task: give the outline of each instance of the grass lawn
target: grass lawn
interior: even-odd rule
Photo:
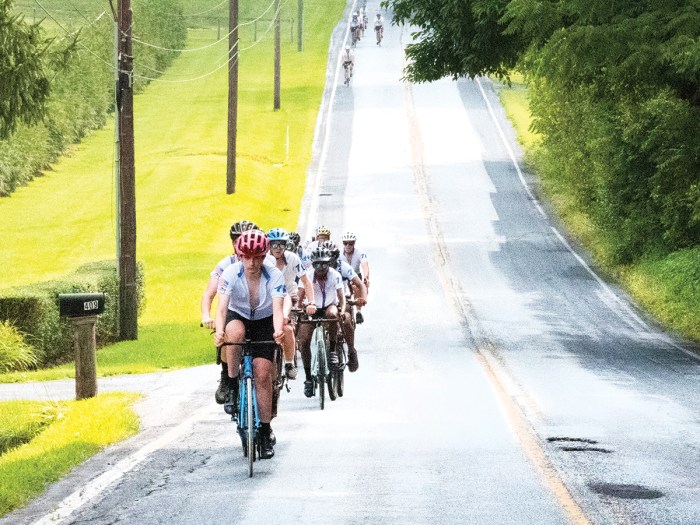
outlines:
[[[134,434],[138,428],[138,419],[131,407],[138,398],[137,394],[108,393],[87,400],[52,403],[15,401],[0,403],[0,437],[2,444],[11,447],[0,455],[0,517],[41,493],[48,484],[58,479],[102,448]],[[14,441],[8,444],[7,436],[14,436]]]
[[[633,265],[623,266],[612,266],[604,261],[609,260],[605,255],[606,246],[604,236],[597,232],[589,218],[577,208],[565,185],[553,178],[542,178],[542,190],[570,231],[592,254],[599,267],[622,283],[634,298],[666,327],[689,339],[700,342],[700,247],[657,257],[647,257]],[[531,117],[528,107],[527,88],[519,77],[515,77],[512,87],[497,84],[500,99],[526,153],[526,163],[537,173],[538,138],[530,129]]]
[[[139,340],[117,344],[98,351],[98,374],[103,375],[146,372],[213,362],[212,338],[199,325],[199,301],[212,267],[231,249],[228,231],[231,223],[242,218],[256,221],[262,228],[296,228],[307,168],[311,159],[314,128],[324,86],[329,37],[346,4],[340,1],[306,0],[304,51],[300,53],[288,36],[282,39],[282,75],[281,110],[273,112],[273,37],[260,26],[254,43],[251,25],[241,35],[237,176],[236,195],[226,195],[227,67],[196,82],[183,82],[218,68],[227,52],[226,41],[198,52],[182,53],[164,77],[135,98],[135,137],[137,193],[137,258],[144,262],[146,278],[146,307],[139,321]],[[114,129],[111,124],[87,137],[41,177],[0,201],[0,234],[7,249],[0,250],[0,289],[61,277],[84,263],[115,257]],[[39,380],[73,376],[71,365],[54,370],[2,376],[0,381]],[[196,29],[189,33],[188,46],[199,48],[216,40],[216,29]],[[282,17],[296,16],[296,4],[286,4]]]

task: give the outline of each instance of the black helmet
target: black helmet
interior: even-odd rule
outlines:
[[[230,236],[233,242],[244,232],[249,230],[258,229],[260,228],[254,223],[246,220],[242,220],[235,223],[231,226],[230,231]]]
[[[294,231],[290,231],[288,235],[289,235],[289,244],[293,247],[289,249],[292,251],[295,251],[299,244],[301,240],[301,238],[300,234]]]
[[[331,258],[332,258],[331,254],[329,250],[321,246],[313,250],[310,255],[311,262],[330,262]]]
[[[331,253],[332,258],[338,258],[340,255],[340,251],[338,247],[333,241],[329,240],[324,242],[323,242],[321,246],[326,249]]]

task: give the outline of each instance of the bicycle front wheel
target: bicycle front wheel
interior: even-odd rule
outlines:
[[[327,371],[326,348],[324,337],[319,337],[317,340],[317,346],[316,350],[317,356],[318,373],[317,380],[319,403],[320,409],[323,410],[325,405],[325,391]]]
[[[255,426],[253,406],[253,393],[252,378],[248,377],[246,379],[246,412],[247,416],[246,427],[246,443],[248,454],[248,477],[252,477],[253,473],[253,464],[255,460],[256,453],[255,442]]]

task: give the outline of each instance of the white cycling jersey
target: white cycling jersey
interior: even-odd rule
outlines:
[[[367,256],[365,252],[357,247],[356,246],[352,254],[349,258],[345,252],[341,252],[341,258],[347,262],[353,269],[358,275],[361,275],[361,262],[368,262]]]
[[[343,281],[341,275],[337,271],[332,268],[328,268],[328,272],[325,281],[319,281],[316,277],[315,270],[311,270],[308,274],[309,278],[312,282],[314,287],[314,294],[316,306],[322,309],[328,306],[338,304],[337,289],[343,289]],[[299,282],[299,287],[304,288],[303,282]]]
[[[293,252],[284,250],[285,265],[282,270],[285,286],[288,294],[292,297],[296,297],[298,292],[298,279],[302,277],[305,273],[305,268],[300,258]],[[268,253],[265,260],[265,264],[277,267],[275,257],[271,254]]]
[[[210,274],[210,277],[215,277],[218,279],[220,278],[224,270],[229,266],[239,261],[237,254],[233,254],[228,256],[221,260]]]
[[[345,294],[346,296],[350,295],[351,291],[350,292],[349,282],[353,280],[358,275],[350,265],[345,261],[339,258],[337,261],[336,270],[340,273],[343,280]]]
[[[236,262],[225,269],[219,281],[218,294],[229,296],[229,302],[228,309],[233,311],[247,319],[262,319],[273,315],[273,297],[283,298],[286,293],[283,274],[276,267],[263,264],[259,290],[259,304],[253,309],[250,304],[250,293],[242,262]]]

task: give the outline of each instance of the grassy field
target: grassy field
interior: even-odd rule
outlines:
[[[612,266],[604,262],[610,259],[605,255],[606,248],[604,237],[597,232],[589,218],[577,208],[566,186],[556,179],[544,177],[541,181],[541,188],[547,199],[554,207],[568,229],[593,256],[600,269],[620,282],[630,293],[634,299],[669,329],[696,342],[700,342],[700,247],[657,257],[647,257],[635,264],[623,266]],[[531,117],[528,106],[527,89],[520,78],[516,78],[511,88],[498,84],[499,96],[526,152],[526,161],[533,171],[537,173],[538,137],[530,129]]]
[[[199,327],[199,301],[212,267],[231,249],[227,231],[233,221],[243,218],[254,220],[263,227],[296,228],[307,167],[311,159],[313,134],[323,88],[330,32],[342,13],[344,2],[306,1],[304,52],[297,52],[295,43],[283,38],[281,111],[273,111],[273,59],[272,34],[258,34],[258,44],[249,43],[241,50],[236,194],[226,196],[226,125],[227,67],[195,82],[186,81],[218,68],[227,49],[225,42],[197,52],[183,53],[160,82],[155,82],[135,100],[137,204],[137,258],[145,263],[147,306],[140,319],[139,340],[117,344],[98,352],[98,374],[103,375],[144,372],[210,363],[213,355],[211,336]],[[83,263],[115,257],[114,130],[111,124],[84,140],[42,177],[0,202],[0,234],[9,250],[0,251],[0,267],[8,269],[0,277],[0,289],[60,277]],[[39,380],[73,376],[71,365],[48,371],[1,376],[0,381]],[[191,31],[188,46],[198,48],[217,40],[213,28]]]
[[[0,438],[4,447],[9,444],[9,450],[0,454],[0,516],[25,503],[42,492],[48,483],[55,481],[102,448],[134,434],[138,428],[138,419],[131,407],[139,396],[135,394],[109,393],[87,400],[50,403],[17,401],[0,403]]]

